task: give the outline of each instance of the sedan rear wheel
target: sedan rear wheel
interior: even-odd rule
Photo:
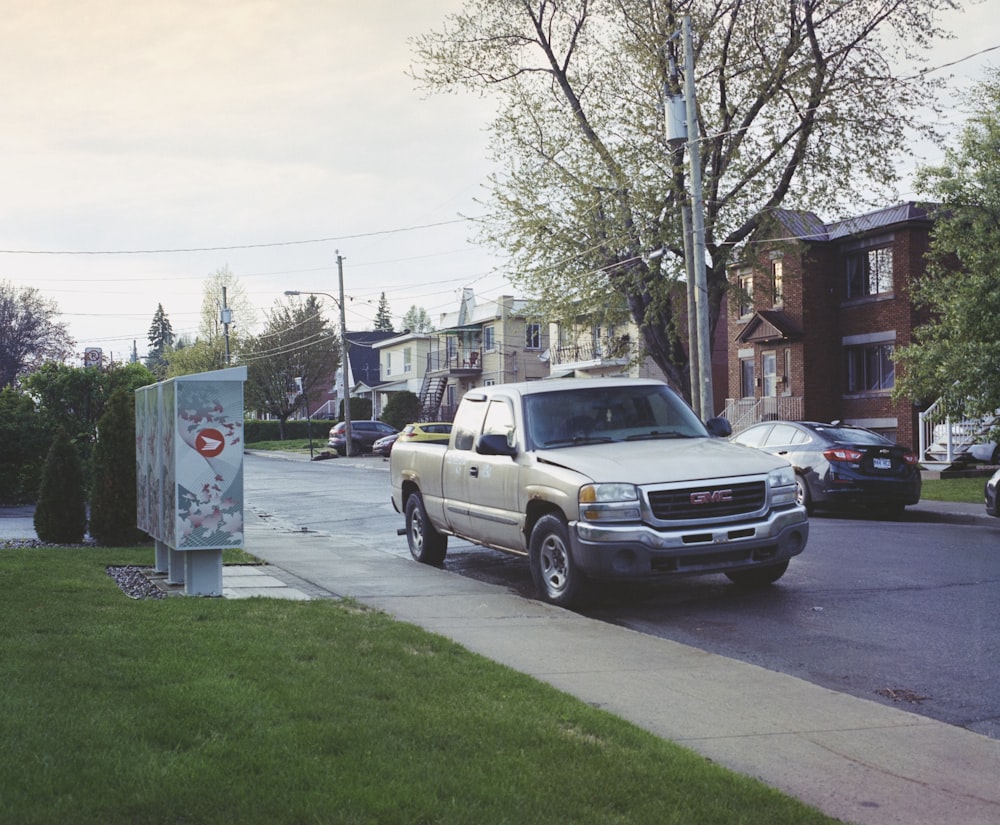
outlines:
[[[811,496],[805,478],[800,474],[796,473],[796,503],[804,507],[808,514],[812,515],[814,509]]]

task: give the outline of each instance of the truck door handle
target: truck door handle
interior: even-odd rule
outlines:
[[[478,467],[474,466],[473,466],[469,468],[469,475],[474,478],[478,478]]]
[[[788,454],[788,451],[786,450],[781,450],[783,451],[778,451],[777,455],[781,455],[783,456]]]

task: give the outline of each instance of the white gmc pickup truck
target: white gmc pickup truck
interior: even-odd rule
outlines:
[[[405,517],[405,531],[412,556],[419,562],[438,565],[444,561],[449,534],[491,548],[527,556],[534,582],[544,600],[564,607],[583,603],[598,580],[635,580],[723,572],[735,583],[754,586],[776,582],[806,545],[809,529],[805,509],[797,504],[794,472],[785,460],[725,440],[731,429],[725,419],[710,419],[707,428],[677,394],[662,382],[638,379],[561,379],[492,386],[467,392],[459,405],[448,446],[397,441],[390,455],[392,503]]]

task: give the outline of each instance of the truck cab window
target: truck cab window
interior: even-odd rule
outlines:
[[[453,423],[454,439],[454,449],[461,450],[473,450],[475,439],[481,430],[487,407],[486,403],[471,402],[460,404]]]

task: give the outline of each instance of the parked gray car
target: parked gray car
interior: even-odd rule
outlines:
[[[372,452],[374,443],[385,436],[397,433],[396,429],[381,421],[375,420],[361,420],[351,422],[351,455],[359,455]],[[327,445],[341,455],[346,455],[345,422],[339,422],[330,431]]]

